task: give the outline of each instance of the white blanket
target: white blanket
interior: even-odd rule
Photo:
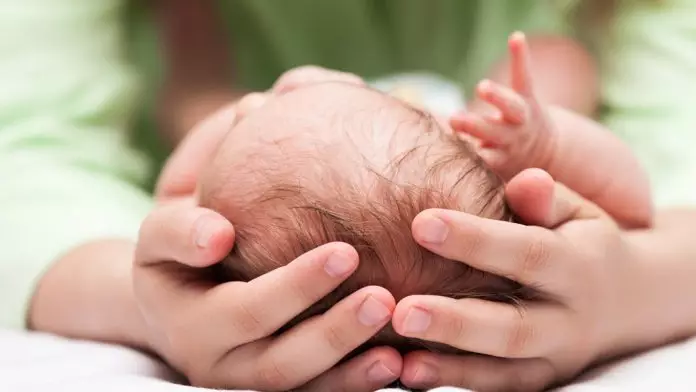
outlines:
[[[144,354],[125,348],[103,344],[70,340],[42,334],[0,330],[0,391],[15,392],[107,392],[111,391],[168,392],[193,392],[205,390],[182,385],[182,380],[161,362]],[[696,338],[631,358],[593,371],[572,385],[562,388],[562,392],[653,391],[696,391]],[[454,388],[439,388],[438,392],[462,391]]]

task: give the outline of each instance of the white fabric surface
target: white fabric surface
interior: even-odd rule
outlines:
[[[160,361],[138,352],[125,348],[103,344],[70,340],[43,334],[0,330],[0,391],[15,392],[108,392],[112,391],[165,392],[192,392],[208,390],[176,384],[182,381]],[[649,352],[593,371],[572,385],[560,389],[560,392],[657,391],[677,392],[696,391],[696,338]],[[437,392],[462,392],[459,388],[438,388]]]

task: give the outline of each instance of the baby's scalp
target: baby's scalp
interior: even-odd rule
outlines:
[[[397,299],[414,294],[432,294],[459,297],[475,296],[507,301],[517,294],[520,287],[504,279],[492,276],[434,254],[417,245],[411,236],[410,223],[420,211],[430,208],[448,208],[497,219],[510,219],[510,214],[503,200],[502,183],[466,144],[441,128],[432,117],[395,99],[365,87],[338,83],[326,83],[302,88],[272,99],[263,107],[251,113],[237,124],[222,144],[201,184],[202,204],[221,213],[235,224],[237,236],[235,248],[224,263],[224,279],[249,280],[288,263],[303,253],[328,242],[341,241],[353,245],[361,256],[358,270],[335,291],[296,320],[323,312],[342,298],[364,286],[377,285],[387,288]],[[396,338],[387,336],[390,343]]]

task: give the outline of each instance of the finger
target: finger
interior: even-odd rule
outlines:
[[[240,292],[237,287],[230,285],[221,285],[211,290],[210,297],[211,306],[226,310],[226,322],[220,322],[219,326],[224,326],[225,331],[218,331],[224,336],[229,336],[230,341],[234,340],[236,346],[271,335],[287,323],[332,291],[349,276],[354,272],[358,265],[358,254],[354,248],[344,243],[329,243],[306,253],[287,265],[269,272],[247,283]]]
[[[422,351],[406,354],[401,380],[404,385],[413,389],[427,389],[442,386],[450,386],[483,392],[512,391],[538,391],[543,390],[554,382],[557,376],[553,366],[545,359],[518,359],[514,360],[476,355],[446,355]]]
[[[336,390],[350,392],[371,392],[385,387],[398,379],[402,369],[402,359],[400,355],[395,349],[388,347],[376,347],[322,374],[298,390],[302,392],[323,392]]]
[[[572,220],[585,219],[608,218],[605,212],[594,204],[562,185],[555,182],[548,173],[540,169],[527,169],[512,178],[506,186],[505,192],[508,204],[514,212],[525,224],[542,226],[548,228],[554,228]]]
[[[563,264],[558,262],[565,259],[563,254],[558,253],[564,248],[560,246],[561,237],[553,232],[542,228],[484,218],[458,211],[437,209],[429,209],[418,214],[412,224],[412,233],[416,241],[422,246],[444,257],[465,263],[477,269],[506,277],[523,284],[533,286],[556,287],[567,283],[568,278]]]
[[[138,244],[135,256],[135,263],[139,265],[149,265],[172,260],[191,267],[206,267],[218,262],[231,251],[234,241],[234,230],[232,224],[219,214],[209,209],[191,206],[181,203],[173,203],[155,209],[143,222],[140,229]]]
[[[193,269],[183,269],[181,264],[170,262],[140,264],[134,270],[134,288],[142,306],[148,311],[148,316],[155,318],[169,329],[170,339],[177,339],[180,346],[189,346],[195,341],[195,347],[190,347],[190,351],[201,352],[221,359],[230,350],[243,344],[269,336],[293,318],[330,292],[351,274],[357,266],[357,252],[347,244],[330,243],[306,253],[286,266],[272,271],[251,282],[231,282],[219,284],[208,282],[200,275],[192,275]]]
[[[533,80],[531,72],[531,58],[528,43],[525,35],[521,32],[515,32],[510,37],[508,43],[511,59],[511,85],[514,90],[523,96],[530,97],[534,95],[533,86]]]
[[[236,114],[236,104],[231,104],[219,110],[192,129],[167,160],[158,181],[155,194],[158,199],[166,199],[181,196],[193,195],[198,181],[198,177],[204,166],[208,164],[235,120]]]
[[[477,85],[477,93],[480,99],[489,103],[499,109],[503,120],[509,124],[520,125],[524,123],[526,119],[527,107],[526,101],[516,92],[506,87],[488,80],[484,80]]]
[[[363,79],[353,74],[332,70],[316,66],[304,66],[289,71],[283,74],[274,85],[272,89],[273,93],[278,94],[283,94],[302,87],[312,84],[326,82],[340,82],[352,84],[365,85]]]
[[[452,117],[450,120],[450,125],[454,131],[470,135],[490,145],[500,146],[509,144],[513,137],[512,133],[513,131],[510,126],[496,120],[492,117],[486,117],[472,113],[463,113]]]
[[[221,368],[231,373],[237,385],[265,390],[287,390],[306,383],[318,375],[332,367],[348,354],[375,335],[389,321],[395,300],[385,289],[377,287],[366,287],[352,294],[335,305],[324,314],[305,321],[265,345],[251,344],[232,351],[220,364]],[[257,361],[243,360],[251,357],[258,357]],[[311,341],[311,351],[307,348]]]
[[[440,296],[416,295],[405,298],[397,304],[392,321],[395,331],[403,336],[441,343],[466,351],[506,358],[529,358],[546,356],[559,348],[567,339],[567,334],[574,328],[569,324],[567,313],[559,306],[552,304],[541,304],[524,307],[472,298],[458,300]]]
[[[269,97],[267,93],[260,93],[256,92],[247,94],[238,101],[236,111],[236,115],[234,123],[237,123],[251,112],[263,106],[267,101]]]
[[[489,146],[483,146],[477,151],[482,160],[492,168],[494,172],[503,178],[504,180],[509,178],[510,175],[509,170],[506,166],[510,158],[507,151],[499,149]]]

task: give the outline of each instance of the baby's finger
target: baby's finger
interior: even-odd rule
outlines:
[[[253,343],[233,351],[220,362],[220,367],[233,373],[236,387],[266,390],[288,390],[304,384],[331,368],[343,358],[373,336],[389,321],[395,302],[392,296],[384,289],[377,287],[366,287],[352,294],[341,301],[324,314],[305,321],[262,346]],[[257,360],[247,360],[256,356]],[[311,341],[311,349],[307,348]]]
[[[509,126],[491,117],[486,117],[473,113],[462,113],[454,116],[450,119],[450,125],[455,132],[465,133],[478,139],[482,142],[488,145],[499,146],[504,146],[510,143],[514,135],[512,134]]]
[[[552,384],[557,376],[553,366],[545,359],[518,359],[514,360],[476,355],[446,355],[423,351],[416,351],[408,354],[404,359],[404,367],[401,378],[402,383],[409,388],[418,389],[428,389],[441,386],[449,386],[484,392],[495,391],[540,391]]]
[[[211,290],[211,294],[220,309],[224,309],[228,320],[217,324],[225,327],[226,331],[220,331],[238,346],[270,335],[332,291],[349,276],[354,272],[358,265],[358,254],[354,248],[344,243],[329,243],[306,253],[287,265],[264,274],[244,285],[242,292],[235,294],[226,292],[237,288],[226,285],[221,285]]]
[[[365,84],[364,80],[356,75],[349,73],[327,69],[322,67],[309,65],[296,68],[286,72],[277,80],[272,89],[273,94],[283,94],[310,84],[330,82],[341,82],[350,84],[363,85]]]
[[[392,347],[376,347],[342,364],[327,371],[297,390],[303,392],[323,392],[336,390],[350,392],[371,392],[385,387],[398,379],[401,373],[402,365],[401,355]]]
[[[509,156],[507,152],[490,146],[482,146],[478,151],[478,153],[481,158],[487,164],[500,176],[505,180],[509,179],[511,175],[511,171],[506,169],[506,165],[509,161]]]
[[[408,297],[400,301],[395,309],[392,323],[396,332],[404,336],[442,343],[465,351],[505,358],[530,358],[544,356],[554,352],[568,340],[567,334],[573,330],[566,312],[562,307],[554,305],[533,305],[523,308],[512,305],[470,298],[458,300],[439,296],[418,295]]]
[[[514,90],[520,94],[527,97],[532,97],[534,93],[533,88],[533,80],[531,70],[531,57],[528,43],[524,34],[520,32],[515,32],[510,37],[508,43],[511,59],[511,85]]]
[[[250,93],[246,95],[239,100],[237,104],[237,111],[234,123],[236,124],[248,114],[252,111],[257,109],[263,106],[267,101],[269,97],[267,93],[262,93],[257,92],[253,93]]]
[[[514,91],[506,87],[488,80],[484,80],[477,85],[477,93],[480,99],[489,103],[499,109],[502,116],[502,120],[513,125],[520,125],[525,122],[527,114],[527,105],[525,99]]]
[[[412,224],[412,233],[417,242],[422,246],[444,257],[462,262],[480,270],[507,277],[525,285],[540,286],[550,290],[555,288],[566,287],[574,278],[564,260],[562,237],[547,229],[484,218],[458,211],[437,209],[429,209],[417,215]]]
[[[199,176],[212,157],[236,119],[237,111],[236,102],[220,109],[195,126],[179,144],[175,151],[170,155],[159,177],[155,193],[157,199],[168,199],[183,196],[189,196],[194,193]]]

